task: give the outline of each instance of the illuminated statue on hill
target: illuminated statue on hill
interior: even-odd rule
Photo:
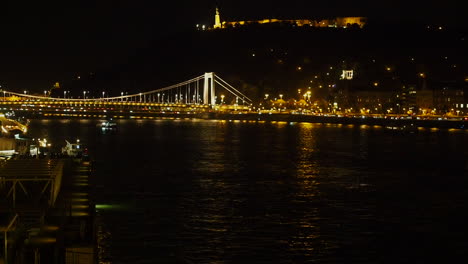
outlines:
[[[220,19],[219,9],[217,8],[216,7],[215,22],[214,27],[215,29],[223,27],[222,26]]]

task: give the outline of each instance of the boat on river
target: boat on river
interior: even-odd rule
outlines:
[[[50,151],[51,144],[47,142],[47,139],[33,139],[16,134],[14,137],[0,137],[0,159],[7,159],[11,158],[16,155],[23,156],[32,156],[30,157],[49,155]]]
[[[113,130],[117,129],[117,123],[112,121],[104,121],[106,122],[102,122],[101,125],[102,130]]]
[[[100,124],[98,124],[98,127],[102,127],[101,128],[103,132],[108,131],[113,131],[117,130],[117,123],[116,123],[112,119],[104,121]]]
[[[80,143],[80,142],[79,138],[76,142],[77,143],[70,143],[70,142],[66,140],[66,146],[62,148],[62,154],[66,155],[70,157],[81,157],[86,156],[88,155],[88,151],[86,147]]]
[[[28,127],[28,122],[26,121],[21,122],[21,121],[9,118],[8,118],[3,114],[0,113],[0,136],[7,136],[22,135],[27,133]]]
[[[8,117],[4,114],[0,112],[0,159],[7,159],[12,157],[15,155],[29,155],[29,150],[30,140],[24,136],[27,131],[28,122],[22,122],[19,120],[15,120]]]

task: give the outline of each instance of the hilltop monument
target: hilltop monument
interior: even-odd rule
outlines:
[[[219,9],[217,8],[216,7],[215,20],[214,27],[215,29],[223,27],[222,26],[220,19]]]

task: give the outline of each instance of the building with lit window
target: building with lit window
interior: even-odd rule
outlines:
[[[468,101],[466,87],[462,87],[458,85],[452,84],[445,84],[444,86],[434,91],[434,107],[438,112],[443,113],[453,113],[451,114],[460,113],[468,113],[467,105]]]

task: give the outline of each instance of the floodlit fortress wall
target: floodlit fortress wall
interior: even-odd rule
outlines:
[[[246,21],[225,21],[221,22],[219,11],[220,10],[216,9],[215,18],[214,29],[219,29],[235,27],[258,24],[269,24],[273,23],[284,24],[290,24],[295,25],[299,27],[307,26],[312,27],[324,27],[345,28],[357,25],[359,28],[363,28],[367,22],[367,17],[339,17],[332,19],[317,20],[303,19],[287,19],[289,20],[273,19],[254,20]]]
[[[345,28],[349,27],[353,25],[357,25],[361,28],[365,26],[367,18],[363,17],[339,17],[339,18],[323,20],[311,20],[307,19],[287,20],[271,19],[267,19],[252,21],[242,21],[222,22],[220,27],[213,27],[216,28],[225,28],[256,24],[282,23],[287,24],[291,24],[295,25],[299,27],[307,26],[314,27],[326,27]]]

